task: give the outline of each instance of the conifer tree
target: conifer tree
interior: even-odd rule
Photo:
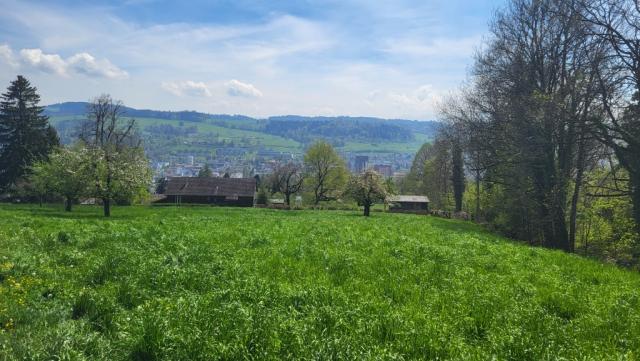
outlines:
[[[27,173],[30,167],[34,162],[44,159],[54,146],[60,143],[55,129],[49,124],[47,116],[43,115],[44,108],[39,106],[40,98],[35,87],[25,78],[19,75],[16,80],[12,81],[6,92],[0,98],[0,191],[5,190],[16,183],[16,181]]]

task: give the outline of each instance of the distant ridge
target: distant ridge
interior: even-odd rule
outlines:
[[[401,126],[415,132],[426,134],[432,134],[440,127],[440,123],[432,120],[422,121],[418,120],[398,119],[389,119],[373,117],[349,116],[311,116],[289,115],[273,116],[266,118],[256,118],[242,115],[220,114],[212,114],[186,110],[180,111],[164,111],[145,109],[137,109],[129,107],[124,107],[127,116],[142,118],[152,118],[185,121],[194,121],[198,122],[208,120],[248,120],[282,122],[354,122],[363,124],[382,123],[392,124]],[[81,116],[86,114],[88,102],[64,102],[45,106],[45,114],[51,116]]]

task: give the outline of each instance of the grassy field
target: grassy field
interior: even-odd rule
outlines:
[[[0,360],[101,360],[337,359],[570,360],[637,360],[640,356],[640,275],[572,255],[515,244],[463,222],[421,216],[374,213],[369,220],[354,212],[282,211],[259,209],[144,207],[116,208],[112,219],[104,220],[98,208],[82,207],[67,215],[59,207],[0,206]]]
[[[252,145],[260,145],[272,150],[294,152],[302,152],[302,145],[296,141],[278,136],[255,131],[229,128],[204,122],[194,122],[184,121],[183,124],[187,127],[195,126],[201,134],[208,133],[216,134],[219,138],[233,141],[247,146]],[[181,121],[153,118],[135,118],[138,127],[143,130],[146,126],[155,125],[167,125],[178,126]],[[82,119],[81,117],[65,116],[59,116],[55,117],[50,117],[51,123],[55,125],[63,120]],[[171,150],[179,150],[177,149],[168,149]]]

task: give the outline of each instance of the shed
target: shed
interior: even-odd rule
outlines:
[[[424,196],[412,195],[396,195],[388,197],[387,201],[389,204],[389,211],[394,212],[421,213],[428,213],[429,209],[429,201],[428,197]]]
[[[163,201],[169,203],[185,203],[212,204],[230,206],[234,206],[253,207],[256,191],[256,180],[253,178],[216,178],[194,177],[173,177],[167,179],[166,187],[164,193],[165,197]]]

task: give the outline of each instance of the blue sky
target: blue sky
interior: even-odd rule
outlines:
[[[340,1],[165,1],[143,0],[115,1],[26,1],[0,0],[0,86],[6,85],[18,74],[26,75],[39,89],[44,103],[87,100],[102,93],[108,93],[132,107],[168,110],[189,110],[262,116],[289,114],[314,115],[354,115],[427,120],[437,118],[437,101],[462,84],[472,63],[474,50],[480,46],[493,11],[502,5],[504,0],[461,1],[457,0],[387,1],[346,0]]]

